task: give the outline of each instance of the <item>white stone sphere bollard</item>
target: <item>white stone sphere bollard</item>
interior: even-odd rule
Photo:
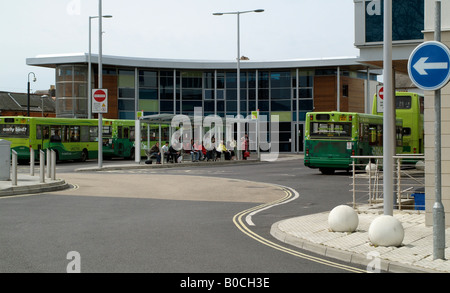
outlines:
[[[425,169],[425,165],[424,161],[421,160],[419,161],[415,164],[415,168],[418,170],[423,171]]]
[[[348,206],[344,205],[339,205],[331,210],[328,217],[328,222],[330,230],[337,232],[354,232],[358,226],[359,220],[357,212],[352,208]]]
[[[371,224],[369,228],[368,233],[369,239],[372,244],[376,246],[400,246],[404,238],[404,229],[400,221],[394,217],[389,215],[382,215],[375,219]]]
[[[369,169],[371,173],[375,173],[373,172],[377,171],[377,165],[372,163],[370,163],[366,165],[365,169],[366,173],[369,173]]]

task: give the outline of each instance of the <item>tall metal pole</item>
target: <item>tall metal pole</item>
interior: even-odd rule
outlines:
[[[433,206],[433,255],[434,259],[445,259],[445,215],[441,195],[441,117],[441,90],[439,89],[435,91],[434,107],[435,111],[435,126],[434,124],[435,132],[435,202]],[[435,30],[434,35],[435,41],[441,42],[441,1],[435,1]]]
[[[30,82],[28,78],[27,91],[27,117],[30,117]]]
[[[28,75],[27,93],[27,116],[30,117],[30,74],[33,74],[33,82],[37,81],[36,80],[36,74],[35,76],[34,72],[30,72]]]
[[[237,15],[237,116],[238,120],[237,129],[237,142],[241,147],[242,145],[241,141],[240,124],[240,12],[238,12]],[[239,161],[241,157],[241,153],[239,145],[237,147],[237,152],[236,157]]]
[[[92,77],[91,73],[92,69],[91,58],[91,21],[93,17],[90,16],[89,19],[89,44],[88,63],[88,109],[88,119],[91,119],[92,117],[92,113],[91,115],[92,109],[91,110],[92,105],[92,92],[91,94],[92,88],[92,84],[91,86],[92,81]]]
[[[258,13],[264,12],[264,9],[256,9],[258,10],[241,11],[221,13],[213,13],[213,15],[220,16],[224,15],[225,14],[236,14],[237,16],[237,114],[238,119],[237,124],[238,122],[237,129],[237,143],[239,144],[237,148],[238,151],[236,156],[238,160],[240,159],[241,155],[241,147],[242,145],[240,139],[241,139],[240,134],[240,122],[241,124],[240,117],[240,62],[240,14],[247,13],[255,12]]]
[[[101,90],[103,86],[102,81],[102,22],[103,18],[102,13],[102,0],[99,0],[99,50],[98,71],[98,86]],[[103,142],[102,133],[103,129],[102,124],[102,113],[99,113],[98,116],[98,167],[102,169],[103,159],[102,151],[103,149]]]
[[[392,0],[384,0],[384,40],[383,55],[384,97],[385,105],[384,109],[383,122],[383,179],[384,215],[393,215],[393,194],[394,190],[393,185],[393,159],[395,146],[394,131],[395,120],[394,119],[395,106],[393,94],[392,54]]]

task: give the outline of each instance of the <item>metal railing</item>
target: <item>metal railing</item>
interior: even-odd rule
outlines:
[[[394,205],[398,210],[407,209],[415,209],[420,210],[424,209],[424,204],[417,204],[418,200],[411,195],[415,194],[424,194],[424,165],[419,163],[414,163],[415,161],[419,162],[423,162],[425,156],[421,155],[397,155],[393,157],[394,171]],[[365,204],[374,205],[383,203],[383,156],[352,156],[353,161],[352,166],[352,177],[351,190],[353,197],[353,207],[355,208],[359,205]],[[357,161],[362,161],[365,163],[357,163]]]

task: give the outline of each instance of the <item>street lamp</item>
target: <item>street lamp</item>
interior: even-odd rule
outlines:
[[[88,64],[88,119],[92,119],[92,108],[91,110],[92,104],[91,95],[92,95],[91,91],[92,91],[91,87],[92,79],[91,73],[92,69],[91,70],[92,65],[91,60],[91,20],[97,18],[99,18],[99,16],[89,16],[89,45]],[[114,16],[110,15],[104,15],[103,18],[111,18]]]
[[[28,75],[28,79],[27,96],[27,116],[30,117],[30,74],[34,75],[33,76],[33,82],[37,82],[35,81],[37,80],[35,74],[32,72],[31,71]]]
[[[221,12],[213,13],[214,16],[231,15],[237,15],[237,106],[238,122],[237,133],[238,139],[238,143],[240,143],[240,124],[239,120],[240,116],[240,65],[241,56],[240,58],[240,15],[242,14],[255,12],[256,13],[260,13],[264,12],[264,9],[257,9],[255,10],[242,11],[230,12]],[[239,161],[240,157],[240,153],[238,150],[237,154],[237,158]]]
[[[47,95],[42,95],[41,98],[41,104],[42,108],[41,106],[42,113],[42,117],[44,117],[44,99],[46,99],[50,97]]]

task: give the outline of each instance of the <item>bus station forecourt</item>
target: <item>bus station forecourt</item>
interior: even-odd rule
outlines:
[[[368,237],[368,230],[371,222],[383,213],[383,206],[376,206],[362,205],[357,208],[359,223],[354,233],[332,232],[329,227],[328,220],[329,212],[314,214],[286,219],[273,224],[270,232],[272,236],[284,243],[324,256],[359,265],[367,265],[367,272],[378,272],[382,271],[402,273],[450,273],[450,263],[446,260],[433,260],[433,228],[425,226],[425,214],[420,211],[395,211],[394,215],[402,224],[405,236],[400,247],[391,247],[373,246]],[[0,197],[5,199],[10,196],[31,196],[38,193],[49,192],[71,188],[72,180],[77,181],[86,171],[90,171],[89,177],[105,180],[105,175],[94,171],[102,171],[126,169],[153,168],[193,167],[208,164],[272,164],[268,162],[258,161],[257,157],[253,156],[244,161],[193,162],[184,162],[180,164],[149,165],[143,164],[121,164],[107,163],[102,168],[95,167],[79,168],[71,180],[71,174],[63,174],[67,178],[53,180],[46,178],[44,183],[40,183],[39,175],[33,176],[22,173],[18,174],[17,186],[13,187],[11,181],[0,181]],[[290,160],[303,160],[303,155],[293,154],[280,154],[277,161]],[[267,188],[266,200],[270,202],[276,194],[275,188]],[[180,184],[193,179],[189,176],[179,176]],[[446,243],[450,243],[449,227],[446,231]],[[113,187],[115,183],[110,181],[109,186]],[[209,190],[214,187],[211,186],[202,190]],[[217,184],[216,179],[209,184]],[[450,253],[450,249],[446,248],[446,254]],[[244,181],[247,186],[252,182]],[[256,186],[261,183],[253,182]],[[208,184],[207,180],[201,184]],[[299,196],[303,196],[300,191]]]

